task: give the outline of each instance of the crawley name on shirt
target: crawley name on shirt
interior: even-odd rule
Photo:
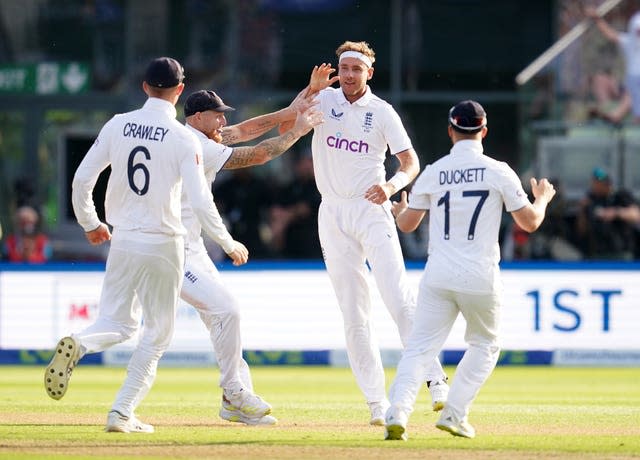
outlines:
[[[123,128],[123,135],[126,137],[130,137],[163,142],[164,138],[169,131],[169,128],[157,127],[133,123],[126,123]]]

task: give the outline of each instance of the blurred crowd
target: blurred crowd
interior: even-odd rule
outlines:
[[[306,147],[289,153],[283,166],[290,169],[288,178],[282,181],[281,171],[256,168],[239,169],[222,172],[213,189],[214,198],[230,231],[249,248],[252,260],[320,260],[322,256],[317,234],[317,216],[320,197],[315,185],[312,155]],[[564,196],[561,180],[552,179],[558,192],[547,211],[547,217],[539,230],[532,235],[512,224],[507,224],[502,228],[500,241],[503,260],[532,260],[565,261],[597,260],[624,261],[640,260],[640,207],[638,201],[630,191],[616,188],[608,171],[598,166],[585,181],[584,196],[578,201],[571,202]],[[42,225],[38,207],[22,200],[16,208],[12,222],[4,222],[4,236],[0,226],[0,236],[2,244],[2,260],[8,262],[42,263],[52,260],[68,260],[68,253],[63,259],[57,258],[53,243]],[[429,236],[428,221],[420,225],[418,231],[400,235],[404,255],[407,260],[426,260]],[[216,244],[204,239],[215,262],[224,260],[225,254]]]

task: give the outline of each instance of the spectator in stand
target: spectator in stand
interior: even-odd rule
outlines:
[[[273,248],[281,257],[293,259],[322,259],[317,227],[318,211],[321,198],[315,184],[312,155],[310,151],[299,154],[295,161],[294,169],[295,175],[293,181],[282,188],[276,199],[276,204],[270,208],[270,226],[272,234],[271,244]]]
[[[615,190],[609,174],[602,168],[594,168],[590,187],[580,204],[576,222],[578,235],[580,239],[583,253],[587,259],[621,260],[633,260],[635,251],[636,234],[640,221],[640,208],[630,193],[625,190]]]
[[[268,228],[268,210],[273,202],[274,188],[272,180],[264,179],[249,168],[232,169],[231,176],[224,181],[215,182],[213,188],[215,200],[230,230],[250,248],[253,259],[263,259],[271,256],[271,249],[266,243],[266,238],[263,231]]]
[[[625,57],[626,67],[625,86],[630,95],[632,113],[636,122],[640,122],[640,11],[635,13],[629,20],[627,32],[619,32],[608,24],[604,17],[600,16],[595,8],[590,7],[585,9],[586,16],[592,19],[600,32],[606,39],[618,45],[621,49]]]
[[[11,262],[42,263],[46,262],[51,256],[51,248],[48,236],[40,230],[38,226],[39,220],[38,212],[33,208],[25,205],[18,208],[15,213],[14,232],[7,235],[4,244],[3,251],[7,260]]]

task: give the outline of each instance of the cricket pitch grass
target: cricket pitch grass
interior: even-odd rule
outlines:
[[[81,364],[75,369],[68,392],[62,400],[54,401],[47,396],[42,383],[44,366],[22,367],[0,366],[0,459],[7,459],[223,459],[442,459],[446,460],[465,459],[617,459],[640,458],[640,368],[615,368],[498,367],[482,389],[472,409],[470,420],[478,432],[475,439],[456,438],[433,427],[438,415],[431,411],[426,385],[422,390],[408,425],[409,441],[383,441],[384,428],[368,426],[368,409],[349,369],[321,367],[256,367],[252,369],[256,391],[273,405],[273,414],[280,421],[276,426],[253,427],[224,421],[217,416],[222,392],[217,386],[218,369],[160,367],[155,385],[136,413],[140,419],[155,426],[154,434],[103,433],[107,413],[125,374],[125,369],[87,366]],[[395,369],[387,369],[387,383],[395,376]],[[455,379],[454,370],[448,367],[449,376]]]

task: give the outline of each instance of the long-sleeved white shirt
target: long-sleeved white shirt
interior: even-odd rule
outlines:
[[[203,173],[201,145],[192,132],[177,121],[175,107],[167,101],[150,97],[141,109],[116,115],[106,123],[79,166],[74,176],[72,194],[72,205],[78,221],[85,231],[95,230],[100,224],[92,198],[92,191],[99,175],[107,166],[111,166],[105,201],[106,219],[116,230],[128,232],[133,239],[136,235],[147,240],[158,240],[185,235],[186,231],[181,221],[181,191],[184,187],[193,209],[205,231],[229,253],[235,246],[215,206]]]
[[[202,146],[204,171],[206,180],[209,187],[213,184],[217,173],[221,170],[232,154],[233,148],[217,143],[198,130],[187,124],[186,126],[198,139]],[[184,192],[182,200],[182,220],[187,232],[186,244],[187,250],[204,250],[204,243],[201,236],[202,227],[194,212],[190,202]]]

